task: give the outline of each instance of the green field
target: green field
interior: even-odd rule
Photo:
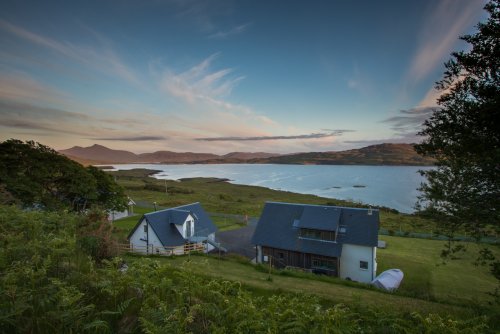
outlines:
[[[112,172],[117,182],[125,188],[128,195],[135,200],[145,201],[151,204],[155,202],[162,207],[172,207],[200,201],[207,212],[247,215],[251,217],[259,217],[266,201],[275,201],[323,205],[352,206],[363,207],[363,204],[311,195],[274,190],[262,187],[233,184],[216,179],[206,178],[197,178],[187,179],[180,182],[172,180],[159,180],[149,177],[151,170],[138,169],[134,170]],[[381,227],[392,231],[419,232],[426,233],[435,232],[438,228],[434,222],[414,215],[400,214],[388,208],[380,210]],[[168,193],[165,193],[165,182],[167,186]]]
[[[488,303],[493,299],[488,293],[493,291],[498,283],[488,271],[487,267],[476,267],[473,263],[477,255],[479,245],[472,243],[467,244],[467,252],[463,253],[460,258],[443,263],[439,256],[444,245],[444,241],[388,236],[379,236],[387,242],[387,249],[377,249],[378,273],[391,268],[400,268],[406,275],[398,292],[391,294],[374,290],[363,285],[302,273],[274,272],[272,280],[268,280],[268,274],[252,265],[231,257],[220,260],[216,257],[200,256],[164,258],[158,260],[179,265],[189,261],[194,270],[202,274],[240,282],[254,289],[266,292],[280,291],[312,293],[329,302],[356,305],[374,306],[398,312],[407,312],[416,311],[454,315],[458,317],[488,313]],[[165,181],[146,178],[134,170],[135,176],[122,172],[115,173],[118,182],[125,187],[128,194],[135,200],[154,202],[163,207],[170,207],[199,201],[207,211],[212,212],[256,216],[260,214],[265,201],[275,201],[352,206],[357,204],[314,196],[271,190],[266,188],[231,184],[213,179],[199,178],[186,180],[181,182],[167,181],[169,193],[165,194]],[[389,210],[381,210],[381,224],[384,228],[397,230],[425,232],[437,228],[435,223],[416,216],[399,214]],[[114,222],[119,235],[123,238],[137,222],[140,215]],[[241,227],[239,222],[226,218],[217,217],[214,221],[221,230]],[[135,208],[136,213],[141,214],[153,210],[153,208]],[[497,246],[491,246],[496,254],[500,256],[500,251]],[[141,257],[129,257],[133,261],[140,261]]]

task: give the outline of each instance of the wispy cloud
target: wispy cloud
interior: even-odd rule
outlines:
[[[17,73],[3,73],[0,77],[0,100],[19,101],[41,101],[50,103],[62,101],[68,97],[66,94],[45,84],[42,84],[29,76],[19,72]]]
[[[85,123],[93,119],[89,116],[84,114],[71,112],[52,108],[47,108],[35,106],[29,104],[16,102],[0,101],[0,126],[31,130],[42,130],[54,132],[67,133],[84,135],[89,133],[81,129],[77,124]]]
[[[243,118],[255,121],[266,126],[274,126],[278,124],[268,117],[257,113],[249,107],[244,105],[232,103],[227,100],[233,89],[246,77],[235,75],[233,68],[226,68],[215,70],[212,69],[212,64],[220,55],[220,53],[215,53],[192,67],[183,72],[177,72],[170,70],[165,70],[160,81],[160,89],[170,95],[188,103],[192,110],[197,109],[219,114],[219,116],[225,112],[239,115]]]
[[[411,63],[407,76],[410,82],[416,83],[428,76],[430,72],[443,63],[447,58],[459,36],[462,35],[475,24],[478,17],[478,13],[482,12],[483,3],[481,1],[459,0],[442,0],[444,1],[431,2],[436,5],[432,12],[422,24],[422,29],[420,33],[418,47]],[[446,26],[446,29],[441,28]]]
[[[230,67],[216,71],[210,71],[210,67],[212,63],[220,54],[216,53],[205,59],[200,63],[185,71],[180,73],[176,73],[172,71],[166,71],[160,84],[161,88],[172,95],[181,98],[190,103],[193,103],[199,100],[206,101],[222,105],[224,104],[222,100],[219,100],[219,97],[230,95],[232,89],[245,77],[241,76],[231,77],[230,74],[234,71]]]
[[[252,23],[247,23],[232,28],[228,30],[224,31],[219,31],[208,36],[209,39],[225,39],[242,33],[245,32]]]
[[[161,136],[133,136],[129,137],[105,137],[89,138],[94,140],[113,141],[160,141],[168,139],[167,137]]]
[[[197,141],[251,141],[274,140],[280,140],[313,139],[324,138],[328,137],[339,136],[346,132],[351,132],[351,130],[331,130],[331,132],[325,133],[315,133],[299,135],[281,136],[264,136],[242,137],[233,136],[229,137],[220,137],[200,138],[196,138]]]
[[[135,85],[142,86],[142,84],[136,75],[120,58],[112,49],[109,45],[104,45],[99,49],[67,42],[61,42],[51,38],[35,33],[13,24],[0,18],[0,29],[5,31],[19,38],[38,46],[42,47],[58,54],[64,57],[80,63],[95,70],[115,76]],[[99,38],[100,42],[103,43],[105,39]]]
[[[425,120],[429,118],[436,109],[435,107],[417,107],[412,109],[404,110],[400,110],[398,115],[388,118],[382,121],[384,123],[391,124],[391,129],[395,131],[397,135],[402,136],[413,136],[420,131]]]

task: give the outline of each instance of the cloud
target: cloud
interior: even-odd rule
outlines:
[[[215,33],[208,36],[209,39],[225,39],[232,36],[245,32],[247,29],[252,23],[247,23],[232,28],[232,29],[225,31],[219,31]]]
[[[416,83],[425,78],[439,65],[446,60],[454,45],[457,41],[459,36],[462,35],[475,24],[478,18],[478,13],[482,12],[483,1],[476,1],[464,0],[460,1],[454,0],[444,0],[431,3],[436,4],[436,6],[424,22],[419,37],[418,47],[408,70],[407,77],[410,82]]]
[[[200,138],[196,138],[197,141],[251,141],[274,140],[282,140],[309,139],[313,139],[324,138],[328,137],[339,136],[346,132],[350,132],[353,130],[331,130],[331,132],[325,133],[315,133],[302,135],[280,136],[264,136],[242,137],[220,137]]]
[[[17,73],[16,75],[7,73],[3,73],[0,77],[0,99],[12,101],[42,101],[52,103],[61,101],[68,97],[66,94],[48,86],[40,83],[32,78],[22,73]]]
[[[130,137],[109,137],[93,138],[89,138],[94,140],[113,141],[159,141],[164,140],[169,138],[162,136],[134,136]]]
[[[234,87],[244,78],[243,76],[231,77],[230,76],[234,69],[228,68],[216,71],[210,71],[210,67],[212,63],[220,54],[216,53],[203,60],[202,62],[183,72],[177,73],[168,70],[164,75],[160,85],[161,88],[173,96],[181,98],[191,104],[197,101],[206,101],[218,104],[224,104],[224,101],[220,100],[219,97],[229,95]]]
[[[236,104],[230,102],[226,100],[233,90],[245,77],[233,75],[234,70],[231,68],[225,68],[218,70],[211,69],[213,63],[220,55],[220,53],[215,53],[183,72],[175,72],[171,70],[165,70],[160,81],[160,89],[168,94],[181,100],[188,104],[191,110],[199,110],[215,112],[220,114],[224,111],[239,115],[243,118],[256,121],[267,126],[275,126],[278,124],[268,117],[256,113],[251,108],[244,105]]]
[[[404,137],[408,136],[412,136],[414,137],[416,133],[420,131],[425,120],[429,118],[437,108],[435,107],[416,107],[411,109],[405,110],[400,110],[399,115],[388,118],[381,122],[391,124],[391,128],[400,136]]]
[[[77,124],[87,123],[93,119],[89,116],[84,114],[65,111],[52,108],[39,107],[24,103],[0,101],[0,126],[20,129],[49,131],[55,133],[63,133],[77,135],[85,135],[89,132],[80,128]]]
[[[419,143],[423,138],[415,134],[405,134],[407,135],[397,137],[380,139],[357,140],[351,140],[343,141],[343,143],[348,144],[353,144],[359,147],[364,147],[373,145],[377,145],[387,143],[397,144],[404,143]]]
[[[0,19],[0,29],[5,31],[19,38],[36,45],[40,46],[65,57],[73,60],[95,70],[115,76],[135,85],[140,86],[144,86],[134,73],[120,58],[112,49],[109,44],[104,38],[100,37],[99,41],[103,44],[102,49],[96,49],[67,42],[60,42],[50,38],[27,30],[2,19]]]

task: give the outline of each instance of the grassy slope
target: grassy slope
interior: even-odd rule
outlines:
[[[248,287],[271,293],[283,291],[287,292],[313,294],[331,303],[343,303],[347,305],[359,307],[371,307],[398,313],[404,313],[416,311],[423,313],[437,313],[443,315],[450,315],[454,317],[469,317],[480,313],[480,309],[473,309],[464,304],[453,304],[454,300],[446,303],[410,297],[400,294],[390,294],[373,289],[369,289],[354,283],[346,284],[346,282],[336,278],[318,277],[312,274],[296,274],[298,277],[281,275],[279,271],[273,270],[272,280],[268,280],[268,273],[260,271],[250,264],[244,264],[234,260],[219,260],[215,257],[199,256],[179,256],[177,257],[158,257],[159,261],[167,262],[175,266],[188,265],[196,272],[201,274],[240,282]],[[128,259],[134,261],[140,261],[141,257],[133,256]]]
[[[469,251],[460,259],[442,265],[439,256],[444,242],[430,240],[381,236],[381,239],[388,241],[388,249],[378,249],[379,273],[390,268],[401,268],[406,275],[400,290],[401,295],[417,297],[394,296],[340,284],[332,284],[311,279],[277,276],[271,282],[264,280],[267,276],[250,266],[228,261],[220,262],[210,258],[192,257],[196,261],[209,261],[210,265],[201,267],[201,272],[233,280],[237,280],[255,288],[310,292],[330,300],[347,303],[360,302],[377,305],[384,305],[391,309],[420,310],[430,312],[448,312],[456,314],[463,312],[462,306],[477,302],[483,304],[491,298],[485,293],[494,289],[496,283],[485,267],[476,267],[472,264],[478,247],[473,244],[469,245]],[[169,195],[164,194],[164,181],[155,180],[150,178],[134,178],[118,173],[117,181],[126,187],[128,195],[137,200],[156,201],[158,205],[167,207],[200,201],[208,212],[259,215],[265,201],[280,201],[319,204],[334,203],[338,205],[353,205],[351,203],[313,196],[271,190],[266,188],[231,184],[207,179],[192,179],[182,182],[167,181]],[[413,216],[396,214],[388,211],[381,211],[381,226],[398,230],[401,223],[403,230],[419,230],[423,231],[433,229],[433,223]],[[125,236],[136,223],[140,216],[134,216],[116,222],[120,235]],[[158,186],[158,191],[144,190],[146,184]],[[142,214],[152,209],[136,208],[136,213]],[[185,257],[161,260],[184,262]],[[228,222],[215,221],[220,226]],[[135,170],[136,176],[141,175]],[[436,303],[429,300],[440,301]]]

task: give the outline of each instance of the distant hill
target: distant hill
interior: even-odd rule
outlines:
[[[205,153],[200,153],[186,152],[182,153],[169,151],[158,151],[156,152],[139,154],[137,161],[140,162],[170,163],[188,163],[204,161],[221,157],[215,154]]]
[[[99,163],[106,163],[110,162],[119,163],[128,163],[137,161],[137,155],[131,152],[122,150],[116,150],[110,149],[104,146],[95,144],[89,147],[85,147],[75,146],[69,149],[58,151],[65,155],[74,160],[79,159],[84,160],[95,161]]]
[[[336,152],[335,151],[325,152],[316,152],[300,153],[271,157],[264,159],[255,159],[250,162],[257,163],[294,164],[334,165],[433,165],[434,160],[418,155],[414,149],[412,144],[392,144],[386,143],[382,144],[369,146],[362,148]]]
[[[131,152],[122,150],[116,150],[110,149],[104,146],[95,144],[89,147],[85,147],[75,146],[69,149],[61,150],[58,152],[65,155],[69,158],[85,165],[92,164],[132,163],[168,163],[172,164],[181,163],[239,163],[246,162],[251,159],[266,158],[277,156],[277,154],[258,152],[232,152],[225,155],[219,155],[208,153],[178,152],[166,151],[158,151],[150,153],[135,154]]]
[[[343,165],[433,165],[433,160],[418,155],[411,144],[386,144],[374,145],[358,149],[343,151],[298,153],[283,155],[261,152],[233,152],[223,155],[207,153],[160,151],[151,153],[135,154],[131,152],[122,150],[114,150],[97,144],[89,147],[82,147],[76,146],[59,152],[74,160],[86,165],[91,164],[136,163],[164,163],[168,164],[185,163],[204,163],[208,164],[225,163],[256,163],[332,165],[336,164]]]

